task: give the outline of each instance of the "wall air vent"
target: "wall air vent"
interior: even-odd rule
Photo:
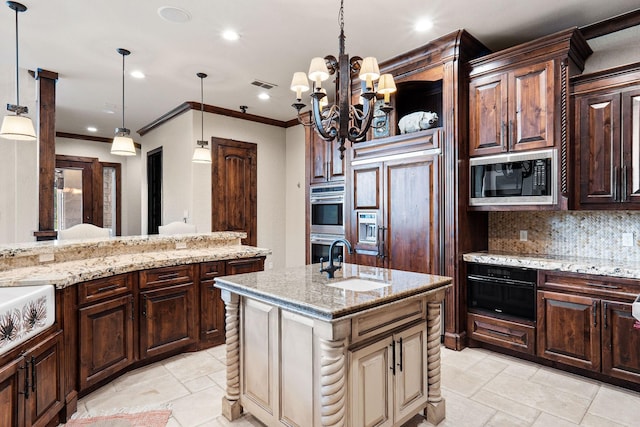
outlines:
[[[251,84],[255,86],[257,86],[267,90],[272,89],[272,88],[278,86],[275,84],[262,81],[255,79]]]

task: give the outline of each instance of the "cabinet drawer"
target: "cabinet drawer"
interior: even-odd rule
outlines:
[[[213,261],[211,262],[205,262],[200,264],[200,280],[209,280],[226,274],[226,265],[225,261]]]
[[[142,271],[140,273],[140,289],[148,288],[186,283],[193,281],[193,265],[185,265],[183,266],[175,266]]]
[[[582,294],[592,296],[621,299],[626,300],[633,301],[640,291],[640,281],[631,279],[613,278],[605,276],[598,276],[573,273],[555,273],[551,274],[544,274],[538,289]]]
[[[535,326],[510,321],[474,313],[468,313],[468,331],[469,337],[476,340],[496,345],[529,354],[535,354]]]
[[[78,285],[78,303],[81,305],[98,301],[104,300],[111,297],[125,294],[131,292],[133,287],[133,279],[131,274],[123,274],[111,277],[82,283]]]
[[[389,307],[374,310],[356,317],[352,322],[352,342],[354,343],[383,333],[420,319],[426,319],[426,312],[425,301],[422,299],[414,299],[403,304],[393,305]]]
[[[261,271],[264,269],[264,258],[251,258],[245,259],[231,260],[227,262],[226,270],[225,274],[230,275],[240,274]]]

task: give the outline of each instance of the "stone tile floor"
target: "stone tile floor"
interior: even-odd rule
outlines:
[[[440,426],[472,427],[479,426],[509,426],[562,427],[576,426],[597,427],[640,426],[640,393],[634,392],[482,349],[467,349],[457,352],[442,348],[442,388],[446,403],[447,418]],[[249,414],[231,424],[221,414],[221,403],[225,382],[225,346],[219,346],[212,349],[180,355],[130,372],[79,400],[78,413],[95,415],[124,408],[151,408],[167,405],[173,410],[167,427],[212,427],[229,426],[250,427],[263,425]],[[403,427],[432,426],[420,417],[416,417]]]

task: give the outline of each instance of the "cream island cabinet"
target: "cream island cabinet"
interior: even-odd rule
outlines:
[[[429,421],[437,425],[445,416],[445,405],[440,392],[440,306],[452,278],[345,263],[334,279],[327,279],[318,264],[215,278],[215,286],[221,289],[226,309],[227,393],[223,400],[223,415],[230,420],[238,418],[244,408],[268,426],[399,426],[423,410]]]

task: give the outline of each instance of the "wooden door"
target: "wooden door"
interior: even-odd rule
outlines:
[[[582,207],[615,205],[618,195],[619,160],[621,155],[620,150],[620,127],[618,123],[620,115],[620,96],[617,92],[593,96],[586,96],[578,98],[579,117],[578,144],[579,168],[579,202]]]
[[[554,146],[554,107],[555,103],[554,60],[516,69],[509,74],[508,115],[509,151],[515,151],[536,149]]]
[[[382,255],[386,258],[386,266],[389,268],[416,272],[436,274],[440,272],[440,236],[438,166],[439,156],[433,155],[414,159],[385,163],[384,172],[384,206],[385,224],[383,244],[385,248]]]
[[[476,156],[500,153],[506,151],[508,146],[506,139],[507,135],[507,75],[503,73],[471,80],[469,87],[469,156]]]
[[[212,231],[241,231],[247,233],[247,238],[242,240],[243,245],[257,246],[257,144],[212,137]]]
[[[640,89],[626,92],[622,94],[622,124],[623,128],[622,132],[621,187],[622,194],[620,200],[624,202],[623,209],[635,209],[640,207]]]
[[[538,291],[537,304],[537,340],[538,356],[551,360],[586,369],[600,371],[601,360],[600,331],[599,300],[582,296],[545,291]]]
[[[26,425],[37,427],[50,425],[51,421],[57,418],[59,413],[65,404],[65,398],[63,388],[63,375],[62,371],[63,365],[62,361],[63,357],[62,330],[58,332],[28,351],[25,359],[30,365],[29,372],[32,392],[27,400]]]
[[[349,396],[351,411],[351,426],[371,427],[394,426],[393,377],[393,337],[389,337],[350,353],[350,379]]]
[[[82,223],[88,223],[102,227],[102,208],[101,197],[94,197],[94,188],[101,182],[99,178],[102,172],[97,158],[66,156],[57,155],[56,160],[56,223],[57,230],[64,229]],[[79,198],[78,208],[73,208],[76,204],[70,199],[74,197]],[[79,179],[73,180],[74,171],[78,172]],[[96,194],[103,194],[99,190]],[[75,184],[70,184],[76,180]]]
[[[197,342],[198,332],[196,328],[195,290],[193,282],[158,289],[141,293],[140,352],[141,358],[152,357],[186,347]]]
[[[632,304],[609,301],[602,301],[602,372],[607,375],[637,383],[640,382],[640,330],[633,328],[636,320],[632,315]]]
[[[19,427],[25,425],[24,414],[25,416],[25,394],[26,388],[25,379],[26,363],[24,357],[19,358],[5,365],[0,367],[0,426],[15,427]]]
[[[383,162],[375,162],[366,164],[351,167],[352,187],[349,197],[351,197],[351,225],[349,238],[355,251],[353,255],[345,254],[347,261],[354,263],[372,266],[383,266],[384,260],[384,249],[383,241],[384,237],[383,198]],[[367,215],[367,221],[374,221],[376,230],[372,232],[375,236],[375,241],[367,240],[362,236],[365,225],[360,224],[359,214]]]
[[[426,349],[425,324],[419,324],[394,336],[398,353],[396,356],[397,360],[395,382],[395,391],[394,420],[397,425],[417,412],[427,402],[427,392]]]
[[[214,287],[214,278],[225,275],[225,269],[226,265],[225,261],[214,261],[200,264],[200,348],[206,348],[221,344],[225,342],[225,309],[224,302],[221,300],[220,289]]]
[[[80,390],[84,390],[106,378],[124,369],[135,361],[134,344],[134,327],[133,296],[129,294],[123,296],[87,306],[79,309],[79,360]]]
[[[147,153],[147,234],[158,234],[158,228],[162,223],[162,173],[163,154],[162,147],[159,147]]]

